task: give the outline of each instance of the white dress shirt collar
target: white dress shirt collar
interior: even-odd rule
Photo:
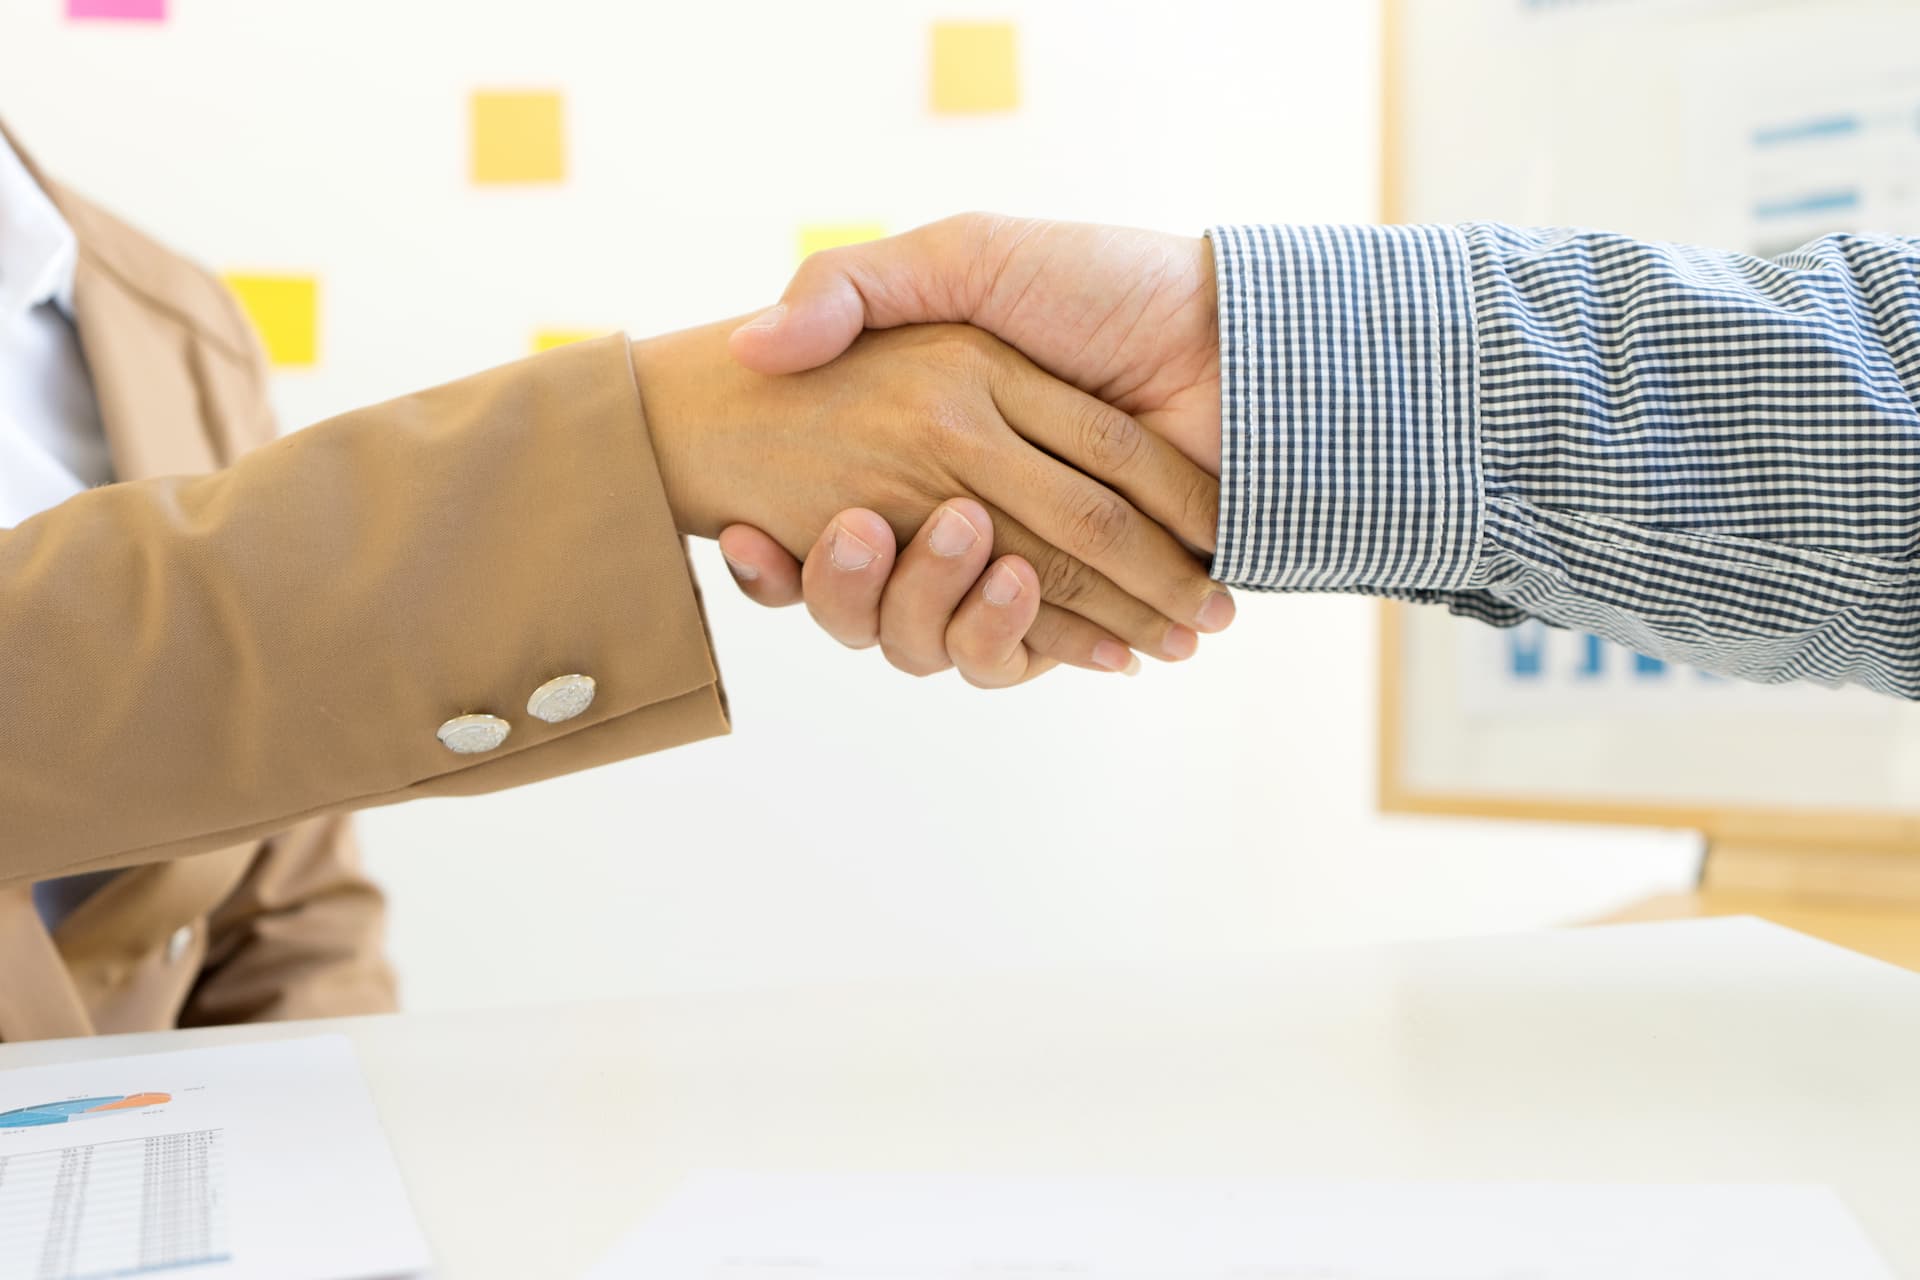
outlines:
[[[112,466],[92,386],[71,320],[77,245],[75,234],[4,137],[0,135],[0,530],[112,478]],[[96,873],[35,884],[33,898],[47,928],[55,927],[112,873]]]
[[[0,319],[15,318],[50,300],[71,319],[77,243],[74,233],[4,137],[0,135]]]

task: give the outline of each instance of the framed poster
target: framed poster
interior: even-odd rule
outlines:
[[[1829,231],[1860,229],[1920,235],[1920,5],[1891,0],[1389,0],[1386,8],[1383,201],[1388,222],[1494,220],[1533,225],[1576,225],[1772,254]],[[1716,840],[1761,840],[1833,847],[1920,845],[1920,706],[1854,689],[1739,684],[1634,654],[1595,638],[1533,624],[1503,632],[1430,608],[1382,607],[1380,797],[1384,810],[1697,827]]]

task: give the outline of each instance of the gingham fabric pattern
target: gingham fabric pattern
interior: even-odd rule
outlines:
[[[1439,604],[1498,626],[1533,618],[1602,635],[1646,654],[1756,681],[1852,682],[1909,698],[1920,696],[1915,557],[1920,551],[1920,241],[1868,235],[1831,235],[1775,260],[1576,230],[1533,230],[1478,224],[1404,227],[1228,226],[1214,228],[1222,357],[1223,463],[1216,579],[1251,590],[1346,590]]]

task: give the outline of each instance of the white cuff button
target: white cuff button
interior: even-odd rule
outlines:
[[[511,730],[508,722],[495,716],[484,714],[468,714],[448,720],[437,730],[437,737],[447,749],[457,754],[479,754],[494,750],[504,742]]]
[[[170,936],[166,948],[166,960],[169,965],[178,964],[185,956],[193,941],[193,929],[191,925],[178,927]]]
[[[595,697],[596,681],[591,677],[578,674],[559,676],[542,685],[534,691],[527,705],[528,713],[544,722],[556,724],[575,718],[590,707]]]

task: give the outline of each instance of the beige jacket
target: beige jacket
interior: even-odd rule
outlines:
[[[405,799],[494,791],[726,732],[726,710],[693,580],[660,484],[626,340],[586,342],[325,422],[276,442],[259,348],[242,313],[215,278],[42,177],[80,241],[74,312],[119,478],[0,534],[0,1039],[14,1040],[239,1020],[330,1015],[390,1008],[393,982],[380,952],[382,900],[359,870],[343,813]],[[30,901],[33,881],[104,868],[130,868],[95,892],[49,937]],[[548,725],[525,710],[536,686],[574,672],[597,680],[596,701],[576,719]],[[512,725],[505,743],[481,755],[454,755],[435,734],[445,720],[487,712]]]

